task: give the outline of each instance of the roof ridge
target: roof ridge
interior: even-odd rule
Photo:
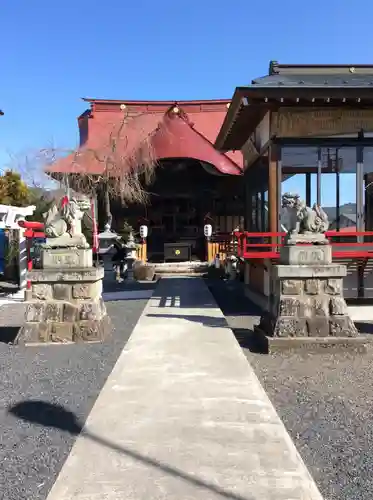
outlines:
[[[170,105],[168,106],[177,105],[200,104],[222,104],[226,103],[231,102],[231,98],[213,99],[206,99],[184,100],[139,100],[117,99],[104,99],[98,98],[82,97],[81,99],[85,102],[96,103],[119,104],[146,105]]]

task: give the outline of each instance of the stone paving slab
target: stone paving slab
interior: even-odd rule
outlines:
[[[289,500],[323,500],[283,425],[227,324],[224,317],[201,278],[168,278],[162,280],[149,302],[107,381],[48,498],[54,500],[184,499]]]

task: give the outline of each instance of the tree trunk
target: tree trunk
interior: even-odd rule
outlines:
[[[104,188],[104,202],[106,219],[106,223],[111,229],[112,221],[112,217],[110,199],[109,186],[106,184]]]

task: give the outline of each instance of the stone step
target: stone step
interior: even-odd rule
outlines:
[[[183,262],[181,263],[163,263],[155,264],[155,271],[157,275],[172,274],[182,275],[183,274],[198,274],[206,272],[208,269],[208,264],[204,262]]]

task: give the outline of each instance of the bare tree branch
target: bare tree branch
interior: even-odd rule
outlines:
[[[97,147],[92,147],[89,143],[76,150],[70,151],[68,157],[60,161],[61,155],[56,149],[42,151],[49,165],[49,171],[58,171],[59,161],[66,169],[66,173],[70,178],[74,189],[88,193],[97,191],[98,187],[104,185],[109,195],[120,198],[123,203],[138,203],[145,204],[148,200],[148,194],[145,188],[152,181],[157,163],[152,143],[152,137],[157,125],[149,130],[147,126],[147,115],[143,114],[131,117],[126,113],[122,113],[116,122],[108,123],[106,128],[97,140]]]
[[[125,110],[116,118],[104,124],[100,130],[98,122],[87,143],[76,149],[65,150],[52,146],[41,149],[35,153],[26,155],[22,162],[18,162],[18,168],[26,182],[29,178],[34,184],[36,179],[47,177],[56,179],[63,185],[68,186],[76,191],[90,195],[102,192],[105,201],[107,222],[111,223],[110,198],[119,199],[125,205],[132,203],[147,204],[149,197],[146,187],[153,181],[157,161],[152,142],[153,135],[161,126],[161,115],[152,115],[149,125],[149,115],[145,113],[131,117]]]

